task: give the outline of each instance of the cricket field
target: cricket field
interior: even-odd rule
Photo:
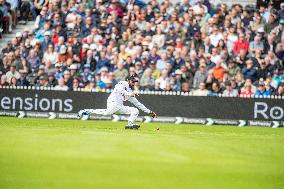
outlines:
[[[241,127],[225,126],[180,125],[159,123],[141,124],[140,130],[124,130],[125,122],[65,120],[58,120],[0,117],[0,189],[145,189],[284,189],[284,128]]]

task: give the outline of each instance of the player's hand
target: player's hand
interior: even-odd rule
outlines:
[[[134,92],[133,92],[131,96],[134,97],[138,97],[140,95],[138,93]]]
[[[153,118],[157,117],[157,114],[155,112],[151,111],[149,114],[149,116],[151,116]]]

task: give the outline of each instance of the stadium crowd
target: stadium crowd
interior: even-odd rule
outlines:
[[[189,92],[194,95],[203,96],[216,96],[220,94],[231,96],[245,95],[250,96],[262,96],[275,95],[284,96],[284,3],[277,5],[270,3],[258,3],[257,8],[248,6],[244,7],[237,4],[230,7],[217,1],[201,0],[190,1],[184,0],[174,5],[168,0],[164,0],[161,4],[156,0],[152,0],[148,3],[138,0],[76,0],[37,0],[33,1],[21,0],[21,17],[25,22],[29,16],[35,18],[35,27],[25,29],[17,34],[2,50],[2,55],[0,61],[0,87],[7,86],[19,86],[52,87],[56,90],[77,90],[81,88],[88,91],[103,91],[107,89],[113,89],[114,85],[121,80],[125,80],[127,76],[136,74],[140,79],[134,89],[141,90],[168,91],[176,91]],[[6,0],[0,0],[0,11],[2,8]]]

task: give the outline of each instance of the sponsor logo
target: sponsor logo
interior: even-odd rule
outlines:
[[[50,98],[40,98],[37,93],[33,96],[29,97],[20,97],[22,96],[11,97],[5,96],[0,99],[0,109],[5,110],[17,110],[36,111],[52,111],[59,112],[57,111],[64,112],[70,112],[73,110],[72,99],[68,99]]]
[[[258,119],[275,120],[283,120],[284,118],[284,108],[279,106],[269,106],[267,103],[263,102],[255,102],[254,107],[254,119]]]

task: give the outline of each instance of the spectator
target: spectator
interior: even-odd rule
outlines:
[[[212,84],[212,88],[208,94],[208,96],[217,96],[222,93],[221,92],[220,86],[218,82],[213,82]]]
[[[57,84],[54,88],[54,90],[63,91],[67,91],[69,89],[68,86],[65,85],[64,80],[63,78],[59,78],[58,81],[58,86]]]
[[[271,94],[271,92],[265,88],[265,83],[261,81],[260,81],[258,85],[258,88],[254,94],[255,97],[259,97],[270,96]]]
[[[260,67],[257,71],[257,79],[259,80],[261,79],[266,80],[266,78],[268,75],[272,75],[271,74],[269,70],[268,67],[264,61],[263,60],[260,64]]]
[[[284,84],[281,84],[278,88],[276,92],[274,94],[278,96],[282,96],[283,98],[284,94]]]
[[[225,71],[225,70],[221,65],[221,60],[219,60],[216,62],[216,66],[212,69],[212,73],[214,78],[215,79],[219,81],[222,81],[224,77]]]
[[[193,88],[195,89],[200,86],[200,83],[206,82],[205,81],[208,76],[208,74],[206,70],[206,66],[204,64],[200,64],[199,69],[196,71],[193,82]]]
[[[206,86],[204,82],[202,82],[199,84],[199,88],[194,91],[193,90],[193,95],[196,96],[206,96],[210,93],[209,92],[206,88]]]
[[[152,75],[152,70],[151,68],[147,68],[144,73],[142,77],[141,76],[140,84],[143,90],[152,90],[154,89],[155,81],[155,80]]]
[[[244,86],[244,90],[243,91],[242,90],[240,94],[241,96],[245,96],[249,97],[253,96],[254,92],[253,93],[251,85],[248,84]]]
[[[180,70],[176,70],[175,72],[171,74],[170,82],[172,86],[172,90],[175,91],[181,91],[181,76],[182,72]]]
[[[254,68],[253,66],[253,62],[250,58],[248,61],[247,59],[246,65],[247,66],[243,68],[242,73],[243,74],[245,79],[249,79],[253,81],[251,82],[255,82],[257,78],[257,72]]]
[[[235,88],[234,90],[230,81],[226,81],[225,84],[225,90],[223,91],[223,95],[229,97],[237,97],[239,93],[238,92]]]
[[[95,76],[96,85],[98,90],[101,91],[103,91],[101,90],[106,88],[106,87],[105,83],[101,80],[101,74],[99,73],[98,72]],[[90,81],[92,81],[91,79]]]
[[[31,4],[30,0],[21,0],[20,7],[20,20],[24,21],[23,22],[23,24],[27,24],[30,12],[32,13],[34,12],[31,12]],[[33,15],[34,19],[36,17],[36,13],[34,13]]]
[[[58,54],[54,51],[54,47],[51,43],[50,45],[49,43],[47,51],[45,52],[43,57],[42,62],[45,64],[48,62],[52,64],[55,64],[57,60],[58,56]]]
[[[49,74],[48,72],[48,80],[49,86],[53,87],[56,86],[56,80],[54,76],[54,73],[50,72]]]
[[[35,86],[38,87],[50,87],[48,79],[48,77],[45,73],[45,75],[41,75],[39,78],[39,83]]]
[[[117,81],[125,80],[128,75],[128,71],[124,68],[123,61],[122,63],[121,61],[117,63],[117,68],[114,72],[114,75]]]
[[[14,78],[18,79],[20,78],[20,74],[16,69],[16,64],[12,64],[10,65],[10,69],[6,74],[7,79],[6,77],[6,79],[8,83],[11,83],[11,79]]]
[[[2,14],[2,18],[1,22],[4,21],[2,22],[8,23],[8,28],[9,26],[8,31],[11,32],[12,32],[12,25],[10,13],[9,14],[10,8],[10,4],[8,3],[4,0],[0,0],[0,11]]]
[[[251,53],[257,51],[255,50],[259,50],[263,51],[264,49],[264,44],[261,40],[260,36],[255,36],[254,41],[250,43],[249,48],[249,52]]]
[[[72,81],[70,73],[68,70],[65,70],[63,74],[64,84],[69,88],[73,87],[72,86]]]
[[[8,83],[7,76],[6,75],[2,75],[1,78],[0,88],[7,86],[9,86],[9,81]]]
[[[232,60],[230,60],[228,64],[228,75],[229,79],[235,78],[237,74],[241,72],[241,71],[240,67],[238,67],[236,62]]]
[[[156,62],[152,61],[150,63],[150,68],[152,71],[152,76],[155,80],[159,78],[161,74],[160,70],[156,68]]]
[[[249,46],[248,40],[247,42],[244,38],[245,37],[243,33],[242,33],[240,34],[239,35],[238,42],[237,40],[234,44],[233,51],[233,53],[236,55],[240,54],[241,49],[245,50],[246,51],[248,50]]]
[[[184,92],[190,92],[190,88],[189,83],[185,82],[183,82],[181,86],[181,91]]]
[[[165,43],[165,38],[166,40],[164,33],[163,35],[162,31],[160,27],[157,27],[156,35],[153,36],[152,41],[153,45],[159,47],[157,48],[161,48],[163,47]]]
[[[75,91],[81,89],[83,86],[83,84],[81,83],[79,78],[77,77],[75,77],[72,81],[72,85],[70,89],[70,90]],[[92,88],[91,86],[89,90],[92,91],[93,91]],[[94,83],[93,79],[92,82]],[[91,84],[91,81],[90,82]]]
[[[103,67],[105,67],[109,68],[110,66],[110,61],[106,56],[106,54],[103,50],[100,54],[100,57],[98,61],[96,66],[96,70],[98,71]]]
[[[25,86],[25,87],[29,86],[29,83],[27,79],[26,78],[27,73],[26,75],[26,73],[22,73],[21,72],[20,77],[17,82],[17,86]]]

